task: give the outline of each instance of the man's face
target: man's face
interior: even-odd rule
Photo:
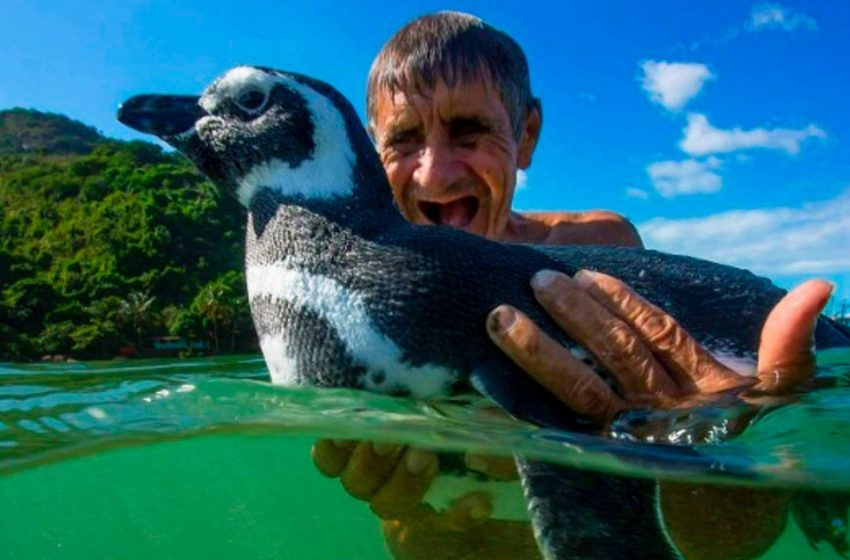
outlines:
[[[428,92],[399,91],[392,95],[389,91],[379,91],[373,125],[379,153],[398,205],[408,221],[419,224],[442,224],[492,238],[500,238],[509,217],[517,169],[527,167],[536,141],[537,128],[530,133],[527,126],[519,139],[515,138],[508,113],[491,83],[484,81],[463,83],[449,89],[441,80]]]

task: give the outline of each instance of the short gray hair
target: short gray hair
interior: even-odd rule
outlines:
[[[391,94],[411,88],[415,91],[431,91],[440,79],[450,87],[466,81],[491,80],[498,90],[502,102],[510,117],[514,134],[518,139],[526,117],[532,109],[541,110],[540,100],[532,96],[527,59],[521,48],[510,36],[469,14],[448,11],[422,16],[408,23],[386,43],[372,64],[367,83],[367,116],[370,133],[374,133],[377,96],[383,89]]]

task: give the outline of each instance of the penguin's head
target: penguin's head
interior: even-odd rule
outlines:
[[[118,120],[131,128],[157,136],[186,155],[217,185],[234,193],[246,207],[260,190],[268,189],[284,197],[305,200],[326,200],[353,195],[357,184],[356,166],[365,164],[374,171],[376,158],[373,148],[349,102],[329,85],[303,76],[260,67],[240,66],[230,70],[214,81],[200,97],[169,95],[140,95],[127,100],[119,109]]]

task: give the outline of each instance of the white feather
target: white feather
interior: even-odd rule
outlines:
[[[272,383],[279,385],[290,386],[298,385],[300,381],[297,376],[297,359],[291,353],[281,333],[271,335],[267,335],[260,337],[259,344],[269,371]]]
[[[247,285],[250,298],[265,297],[289,302],[294,305],[308,309],[323,318],[335,331],[353,360],[374,372],[382,372],[386,375],[383,383],[375,383],[368,374],[363,380],[365,387],[373,391],[394,392],[403,389],[409,390],[412,395],[420,398],[444,394],[457,377],[457,373],[436,365],[413,366],[404,361],[402,350],[390,337],[379,331],[370,317],[365,301],[361,294],[348,290],[332,278],[310,274],[285,261],[265,266],[248,266],[247,271]],[[265,345],[262,351],[268,363],[280,361],[280,357],[267,355]],[[280,379],[287,383],[299,381],[285,375],[279,375]],[[269,352],[284,351],[269,345]]]
[[[223,98],[235,96],[238,91],[250,85],[268,94],[275,85],[282,84],[296,91],[305,99],[314,127],[314,151],[311,158],[293,167],[288,163],[275,159],[255,166],[240,179],[236,197],[247,207],[259,188],[270,188],[285,196],[298,195],[313,199],[327,199],[352,195],[354,189],[352,173],[356,158],[350,142],[343,116],[329,99],[312,88],[284,75],[266,72],[252,67],[237,67],[229,72],[218,82],[214,93],[203,97],[200,102],[207,112],[213,113]]]

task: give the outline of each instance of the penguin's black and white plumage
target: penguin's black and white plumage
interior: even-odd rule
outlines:
[[[216,184],[237,196],[248,211],[246,277],[253,318],[272,381],[278,384],[347,387],[424,398],[476,390],[519,418],[543,425],[567,429],[581,428],[583,424],[492,345],[483,326],[490,310],[505,302],[522,310],[556,339],[575,347],[536,304],[528,283],[536,271],[550,269],[572,274],[583,268],[616,275],[676,318],[705,347],[723,361],[754,366],[759,331],[765,316],[784,293],[766,280],[744,271],[689,258],[636,249],[595,247],[541,247],[501,244],[446,227],[409,225],[396,210],[385,174],[372,144],[348,101],[329,85],[307,77],[265,68],[244,66],[231,69],[196,97],[145,95],[129,99],[119,111],[119,120],[136,129],[157,135],[189,157]],[[552,558],[677,558],[655,513],[655,486],[651,481],[627,480],[518,460],[538,541],[545,555]],[[827,320],[820,322],[815,336],[820,347],[850,345],[850,336]]]

